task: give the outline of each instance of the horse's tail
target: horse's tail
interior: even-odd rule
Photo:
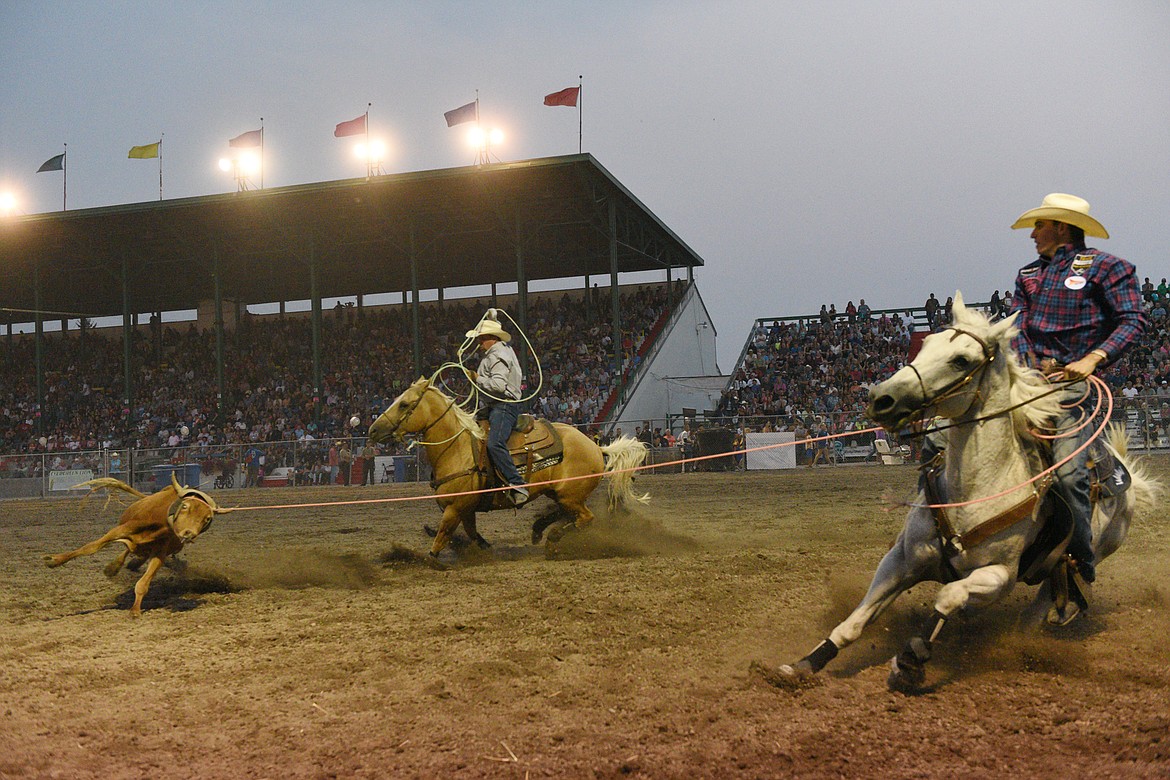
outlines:
[[[1108,427],[1107,434],[1107,442],[1116,452],[1122,460],[1131,476],[1131,489],[1135,502],[1135,514],[1148,512],[1158,505],[1159,500],[1165,491],[1165,486],[1157,479],[1151,475],[1143,462],[1135,458],[1131,458],[1128,453],[1128,436],[1123,425],[1114,423]]]
[[[630,501],[645,503],[649,501],[649,494],[637,495],[633,490],[634,474],[632,470],[643,464],[647,457],[648,452],[644,443],[630,436],[624,436],[601,448],[606,461],[605,472],[610,476],[608,488],[609,504],[611,510]]]

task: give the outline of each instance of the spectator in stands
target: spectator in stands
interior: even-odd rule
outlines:
[[[338,451],[338,463],[342,479],[342,484],[346,486],[351,486],[351,481],[353,456],[348,441],[343,440]]]
[[[338,446],[339,442],[335,441],[329,447],[327,458],[327,463],[329,471],[328,485],[332,485],[336,484],[340,468],[340,455]]]
[[[871,314],[871,308],[866,303],[865,299],[861,297],[857,310],[857,317],[862,321],[869,321]]]
[[[257,487],[259,483],[260,460],[263,453],[259,448],[252,446],[247,449],[244,454],[245,472],[245,482],[244,487]]]
[[[362,466],[362,486],[371,485],[375,483],[375,473],[376,449],[372,443],[368,439],[361,450]]]
[[[939,304],[933,291],[929,296],[924,305],[928,322],[929,328],[933,331],[938,324],[938,316]]]
[[[677,436],[676,441],[680,451],[680,455],[684,462],[682,465],[682,472],[686,473],[688,464],[685,461],[691,457],[693,453],[693,445],[689,422],[684,422],[684,426]]]
[[[1019,342],[1044,373],[1058,371],[1068,380],[1082,380],[1095,372],[1100,365],[1114,362],[1140,340],[1147,326],[1133,264],[1085,245],[1085,235],[1108,239],[1107,230],[1089,213],[1089,203],[1075,196],[1056,193],[1046,196],[1040,207],[1025,212],[1011,226],[1016,229],[1029,227],[1039,258],[1023,267],[1018,274],[1015,295],[1021,333]],[[1095,564],[1091,543],[1091,508],[1086,452],[1081,452],[1057,472],[1056,488],[1073,515],[1074,533],[1068,549],[1085,581],[1095,580]],[[1093,413],[1094,396],[1080,383],[1070,386],[1064,414],[1055,423],[1055,428],[1072,430]],[[1053,440],[1053,458],[1061,461],[1083,445],[1092,432],[1093,426],[1084,426],[1075,434]],[[1076,616],[1074,612],[1049,616],[1064,623]]]

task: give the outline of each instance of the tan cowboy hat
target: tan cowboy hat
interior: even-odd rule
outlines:
[[[465,338],[473,339],[477,339],[483,336],[489,336],[497,338],[505,342],[509,342],[512,338],[510,334],[503,330],[497,320],[486,318],[479,323],[475,329],[470,330],[465,334]]]
[[[1037,220],[1050,220],[1070,224],[1082,229],[1086,235],[1101,238],[1109,238],[1108,232],[1097,220],[1089,215],[1090,203],[1076,196],[1062,193],[1052,193],[1045,196],[1040,207],[1029,210],[1020,216],[1011,227],[1015,229],[1034,227]]]

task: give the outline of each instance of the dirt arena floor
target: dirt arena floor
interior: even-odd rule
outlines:
[[[1091,615],[1065,629],[1045,630],[1018,620],[1033,590],[1024,587],[990,611],[950,622],[936,646],[926,693],[911,697],[886,691],[887,660],[928,619],[935,585],[919,585],[830,666],[812,688],[781,691],[748,670],[753,659],[773,665],[798,659],[853,607],[902,522],[901,513],[883,511],[882,493],[908,497],[916,475],[912,467],[843,467],[785,472],[642,476],[637,484],[654,498],[638,516],[602,521],[585,536],[567,537],[558,559],[529,543],[536,507],[481,516],[479,529],[495,546],[489,551],[447,551],[440,567],[426,566],[424,524],[438,520],[434,501],[240,512],[223,516],[182,555],[186,571],[162,570],[137,621],[128,612],[135,574],[124,570],[110,581],[101,571],[120,546],[50,571],[41,557],[88,543],[113,525],[118,509],[72,499],[0,502],[0,549],[5,565],[0,587],[0,777],[123,778],[495,778],[1019,777],[1170,778],[1170,517],[1140,517],[1122,551],[1102,565]],[[384,485],[366,488],[235,490],[218,494],[227,506],[425,495],[425,486]],[[1154,458],[1151,467],[1170,485],[1170,459]]]

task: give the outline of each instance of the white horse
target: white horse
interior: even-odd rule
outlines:
[[[915,419],[935,416],[949,420],[944,470],[947,502],[958,503],[1004,494],[994,499],[948,508],[937,520],[925,492],[920,492],[895,543],[882,560],[861,603],[822,643],[796,664],[778,668],[779,678],[794,682],[820,671],[841,649],[856,641],[865,627],[906,590],[923,581],[943,582],[935,600],[934,631],[927,637],[914,637],[892,661],[889,687],[910,692],[922,686],[931,643],[947,618],[962,610],[983,608],[1006,596],[1015,586],[1021,554],[1040,532],[1044,519],[1036,485],[1027,483],[1044,469],[1038,445],[1031,432],[1049,425],[1059,408],[1058,394],[1042,375],[1019,364],[1011,347],[1015,316],[991,324],[979,311],[966,308],[956,292],[953,309],[954,326],[926,338],[916,360],[871,390],[868,416],[892,431]],[[1092,536],[1096,560],[1100,561],[1120,547],[1135,511],[1151,508],[1160,486],[1125,458],[1125,433],[1116,430],[1109,439],[1133,477],[1131,488],[1120,496],[1099,500],[1092,517]]]

